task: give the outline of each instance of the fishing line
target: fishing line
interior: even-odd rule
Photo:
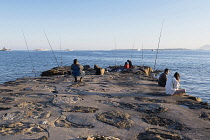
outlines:
[[[134,49],[135,41],[134,39],[133,44],[131,55],[131,62],[132,60],[133,51]]]
[[[60,45],[61,57],[61,67],[62,65],[62,55],[61,42],[61,38],[60,40]]]
[[[58,66],[59,68],[59,64],[56,57],[51,45],[46,33],[44,29],[43,30],[43,31],[47,40],[53,54],[55,59]]]
[[[144,62],[143,49],[143,43],[142,45],[142,66],[144,66]]]
[[[116,38],[114,38],[115,50],[115,68],[116,66]]]
[[[156,68],[156,64],[158,52],[159,50],[160,42],[162,31],[164,21],[163,19],[162,24],[159,38],[157,51],[156,56],[154,67],[154,71]]]
[[[31,63],[32,67],[32,71],[35,75],[36,78],[36,73],[34,67],[34,66],[31,55],[29,49],[28,45],[24,32],[22,28],[21,27],[22,34],[24,38],[25,42],[28,52]]]

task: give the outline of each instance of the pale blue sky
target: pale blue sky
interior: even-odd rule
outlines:
[[[59,49],[60,39],[62,43],[62,49],[98,49],[100,50],[115,49],[114,40],[116,40],[117,49],[126,49],[133,48],[133,41],[134,43],[134,48],[141,48],[143,43],[144,48],[157,48],[158,40],[163,19],[164,19],[164,22],[160,48],[189,48],[193,49],[198,48],[204,45],[210,44],[210,0],[0,0],[0,16],[1,20],[0,25],[0,48],[5,46],[14,50],[22,49],[26,50],[26,46],[22,35],[21,28],[23,29],[30,49],[41,48],[50,49],[43,31],[44,29],[54,50]]]

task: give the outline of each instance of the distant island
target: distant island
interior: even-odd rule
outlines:
[[[119,51],[141,51],[142,49],[114,49],[111,51],[116,51],[114,50]],[[163,49],[158,49],[161,50],[189,50],[191,49],[181,48],[167,48]],[[157,49],[144,49],[142,50],[146,50],[157,51]]]
[[[210,50],[210,45],[205,45],[199,48],[202,50]]]

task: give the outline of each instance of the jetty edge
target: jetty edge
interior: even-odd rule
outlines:
[[[33,139],[42,140],[46,139],[55,140],[83,140],[131,140],[154,139],[194,140],[198,139],[201,140],[208,139],[210,131],[210,108],[208,103],[202,102],[199,98],[187,95],[181,96],[170,96],[165,94],[164,88],[157,85],[157,79],[153,78],[154,73],[150,67],[145,67],[137,66],[137,68],[125,70],[121,69],[121,66],[112,66],[105,70],[103,75],[96,75],[96,69],[87,67],[84,82],[73,82],[73,78],[70,74],[68,67],[62,68],[52,68],[57,71],[51,75],[38,77],[27,77],[19,78],[14,81],[10,81],[0,85],[0,140],[12,140]],[[62,74],[62,70],[67,72]]]

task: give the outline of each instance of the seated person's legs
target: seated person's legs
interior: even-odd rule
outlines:
[[[186,93],[186,90],[184,89],[178,89],[178,91],[177,89],[173,95],[182,95]]]

